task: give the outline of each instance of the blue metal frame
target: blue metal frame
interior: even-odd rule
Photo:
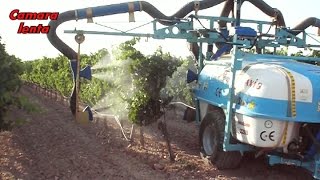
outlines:
[[[246,145],[242,144],[230,144],[230,132],[232,120],[234,119],[235,107],[235,103],[234,101],[235,97],[234,90],[236,72],[237,70],[241,70],[242,65],[241,61],[238,60],[239,52],[237,42],[238,37],[237,36],[235,33],[233,41],[235,45],[234,45],[233,49],[234,49],[232,57],[232,61],[231,68],[232,75],[231,79],[229,83],[229,92],[227,98],[228,99],[227,106],[226,116],[225,131],[224,139],[223,148],[226,151],[233,151],[237,150],[241,152],[251,150],[251,146]]]

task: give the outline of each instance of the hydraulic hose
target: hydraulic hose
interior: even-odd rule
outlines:
[[[262,0],[244,0],[241,2],[247,1],[249,2],[258,8],[267,15],[271,17],[275,17],[277,21],[277,25],[280,26],[284,27],[286,26],[284,18],[282,14],[279,10],[273,8],[267,4]],[[311,26],[314,26],[320,28],[320,19],[313,17],[309,17],[291,29],[292,34],[297,35],[306,29]],[[234,6],[234,0],[227,0],[227,1],[224,6],[220,15],[222,17],[228,17]],[[219,23],[219,27],[221,28],[225,28],[226,26],[226,21],[220,21]]]
[[[189,13],[195,10],[195,6],[197,6],[197,9],[200,10],[206,9],[217,5],[227,0],[205,0],[201,1],[196,1],[190,2],[183,7],[181,9],[171,16],[167,16],[162,13],[152,5],[150,3],[143,1],[140,2],[142,7],[140,8],[154,18],[156,18],[160,20],[159,22],[164,25],[171,25],[175,24],[174,20],[176,20],[178,18],[182,18],[186,17]]]
[[[311,26],[314,26],[320,28],[320,19],[314,17],[310,17],[306,19],[297,25],[293,28],[291,29],[291,33],[295,35],[297,35],[306,29]]]
[[[49,22],[50,30],[47,36],[48,39],[52,45],[70,60],[75,60],[77,57],[77,53],[69,46],[62,41],[57,35],[56,31],[59,25],[65,22],[72,20],[79,20],[83,19],[125,13],[131,13],[137,11],[144,11],[152,17],[158,19],[159,22],[164,25],[173,25],[178,22],[180,18],[186,17],[190,12],[209,8],[217,5],[223,2],[226,2],[221,15],[225,17],[229,15],[233,8],[234,0],[204,0],[200,1],[196,1],[190,2],[184,6],[174,14],[170,16],[165,15],[152,5],[150,3],[143,1],[138,1],[123,3],[86,8],[67,11],[59,14],[58,20],[53,20]],[[285,22],[281,12],[265,3],[263,0],[242,0],[249,2],[258,8],[263,12],[268,15],[276,18],[279,26],[285,26]],[[298,34],[299,30],[303,30],[311,25],[315,26],[320,27],[320,23],[319,19],[315,18],[308,18],[300,24],[296,26],[293,30]],[[75,109],[75,100],[76,94],[75,87],[70,100],[70,107],[74,115]],[[192,43],[191,45],[194,54],[197,59],[199,56],[199,52],[195,49],[198,49],[198,43]],[[220,28],[226,27],[226,22],[221,21],[219,24]]]
[[[246,1],[250,2],[253,5],[262,11],[262,12],[271,17],[275,17],[277,21],[277,25],[280,26],[285,27],[285,21],[283,16],[281,12],[277,9],[273,8],[266,3],[262,0],[243,0],[242,3]],[[222,17],[228,17],[230,13],[233,9],[234,5],[234,0],[227,0],[220,15]],[[220,21],[219,24],[219,28],[225,28],[226,26],[226,22],[224,21]]]
[[[285,27],[286,26],[284,18],[280,10],[273,8],[267,4],[262,0],[244,0],[249,2],[258,8],[267,15],[271,17],[277,18],[276,19],[278,27],[279,26]]]
[[[221,12],[220,16],[223,17],[227,17],[229,16],[231,11],[233,10],[234,6],[234,0],[227,0]],[[219,28],[226,28],[227,24],[227,22],[225,21],[219,21]]]
[[[67,11],[59,14],[58,20],[53,20],[49,22],[50,30],[47,36],[50,43],[58,50],[70,60],[75,60],[77,57],[77,53],[69,46],[62,41],[57,35],[56,31],[59,25],[65,22],[72,20],[77,20],[96,17],[125,13],[139,11],[144,11],[152,17],[158,19],[159,22],[164,25],[172,25],[176,23],[179,18],[183,18],[191,12],[195,10],[200,10],[212,7],[227,0],[204,0],[202,1],[197,1],[191,2],[186,5],[171,16],[167,16],[165,15],[152,5],[150,3],[143,1],[139,1],[123,3],[102,6],[92,7],[81,9]],[[75,104],[77,95],[76,94],[75,85],[70,99],[70,108],[72,113],[75,114],[76,110]]]
[[[101,6],[74,10],[64,12],[60,14],[58,19],[54,21],[49,21],[50,30],[47,36],[50,43],[64,55],[71,60],[76,58],[76,52],[62,41],[56,34],[56,30],[59,25],[65,22],[72,20],[77,20],[89,18],[89,11],[92,17],[96,17],[124,13],[138,11],[143,11],[150,15],[151,17],[159,19],[159,22],[164,25],[172,25],[176,23],[175,20],[183,18],[191,12],[195,10],[195,5],[197,5],[198,10],[200,10],[212,7],[227,0],[204,0],[202,1],[197,1],[191,2],[187,4],[177,12],[171,16],[167,16],[165,15],[152,5],[150,3],[143,1],[139,1],[124,3]]]

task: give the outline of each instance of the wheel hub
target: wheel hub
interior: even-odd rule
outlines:
[[[212,126],[207,126],[204,131],[202,138],[203,148],[206,154],[208,155],[212,155],[214,151],[214,147],[215,143],[214,138],[214,131]]]

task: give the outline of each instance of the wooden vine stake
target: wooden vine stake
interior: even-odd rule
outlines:
[[[144,134],[144,130],[143,125],[140,125],[140,143],[143,148],[145,148]]]
[[[160,121],[158,121],[158,127],[162,133],[166,143],[169,156],[171,162],[174,162],[175,160],[175,155],[172,149],[171,144],[171,143],[169,135],[167,128],[165,113],[164,111],[163,118],[162,117]]]

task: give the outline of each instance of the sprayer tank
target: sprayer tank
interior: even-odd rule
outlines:
[[[283,59],[259,58],[243,57],[241,70],[236,72],[235,89],[236,114],[233,123],[233,136],[243,142],[260,147],[282,147],[287,146],[290,141],[297,136],[299,126],[299,122],[319,122],[320,116],[320,97],[318,92],[320,92],[320,86],[319,82],[320,76],[320,68],[316,66],[292,60]],[[219,60],[205,65],[198,78],[198,86],[195,92],[197,98],[202,103],[206,103],[225,108],[228,101],[228,84],[231,78],[231,58],[225,57]]]

